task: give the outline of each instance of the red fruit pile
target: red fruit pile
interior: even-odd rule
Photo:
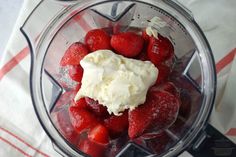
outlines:
[[[85,43],[77,42],[72,44],[66,51],[60,62],[61,67],[68,66],[69,68],[69,77],[73,80],[81,83],[83,72],[80,62],[84,56],[97,50],[109,49],[118,54],[128,57],[141,60],[149,60],[158,68],[159,72],[155,85],[149,89],[145,103],[131,111],[124,111],[121,116],[110,115],[107,111],[106,107],[94,100],[88,97],[79,99],[79,100],[70,104],[69,111],[70,125],[72,125],[77,135],[88,135],[78,143],[78,148],[89,155],[97,157],[104,156],[105,149],[110,140],[125,134],[129,136],[132,139],[150,132],[162,130],[173,124],[176,119],[181,104],[180,99],[179,91],[174,84],[167,81],[171,71],[171,65],[174,55],[174,48],[169,39],[165,38],[159,34],[157,39],[152,36],[148,36],[144,30],[141,35],[133,32],[121,32],[116,34],[110,35],[103,29],[95,29],[88,32],[85,37]],[[74,133],[69,132],[67,136],[69,140]],[[62,128],[66,128],[67,122],[64,122]]]
[[[129,113],[129,128],[128,133],[130,138],[134,138],[139,136],[146,132],[159,131],[169,127],[176,120],[180,104],[179,99],[179,98],[168,92],[163,90],[161,91],[153,91],[148,94],[146,101],[143,105],[141,105],[134,110],[130,112]]]

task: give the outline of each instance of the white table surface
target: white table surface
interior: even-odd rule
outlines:
[[[0,36],[0,58],[4,50],[4,49],[10,36],[15,23],[19,13],[19,11],[24,0],[0,0]]]

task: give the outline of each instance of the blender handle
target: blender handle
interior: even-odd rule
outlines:
[[[221,133],[210,124],[207,124],[203,130],[202,131],[195,139],[193,143],[189,148],[187,151],[193,156],[196,157],[209,157],[211,156],[218,157],[222,156],[227,157],[231,157],[236,156],[236,145],[231,141],[224,135]]]

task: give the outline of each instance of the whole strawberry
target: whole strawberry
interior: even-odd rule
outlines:
[[[112,35],[111,41],[111,45],[113,48],[117,53],[122,55],[126,57],[134,57],[136,56],[142,51],[144,42],[143,38],[139,35],[136,34],[132,32],[123,32],[118,34]]]
[[[89,53],[88,49],[83,43],[79,42],[76,42],[74,43],[70,46],[69,47],[66,51],[60,62],[61,67],[62,66],[71,65],[79,65],[81,60],[82,60],[84,56],[85,56]]]
[[[176,119],[178,112],[180,104],[179,99],[173,95],[168,92],[164,91],[158,91],[154,92],[154,91],[148,94],[146,102],[135,109],[129,112],[129,124],[128,133],[130,138],[134,138],[139,136],[146,132],[149,132],[153,130],[159,131],[164,129],[170,126]]]
[[[174,48],[172,44],[169,39],[164,37],[159,34],[158,33],[158,38],[150,37],[148,46],[147,51],[148,56],[152,63],[156,65],[158,65],[163,62],[167,60],[174,55]]]
[[[79,82],[81,82],[83,74],[83,68],[79,65],[75,66],[70,66],[69,69],[69,75],[72,80]]]
[[[89,49],[89,50],[93,52],[93,51],[105,49],[111,49],[110,42],[111,38],[107,32],[101,29],[95,29],[90,31],[86,34],[85,38],[85,42]]]

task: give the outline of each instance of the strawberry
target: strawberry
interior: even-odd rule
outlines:
[[[80,89],[82,84],[80,83],[76,84],[73,88],[73,90],[77,93]]]
[[[88,136],[89,139],[94,142],[101,144],[108,144],[109,142],[109,133],[106,127],[100,124],[97,125],[89,131]]]
[[[150,38],[150,36],[146,33],[146,29],[142,31],[142,38],[144,39],[145,43],[148,43]]]
[[[120,116],[118,116],[112,115],[108,118],[104,120],[105,127],[106,126],[109,130],[111,138],[112,137],[116,137],[123,133],[123,132],[127,130],[128,126],[128,112],[126,111]]]
[[[138,35],[132,32],[123,32],[118,34],[112,35],[111,42],[111,46],[115,49],[117,53],[122,55],[126,57],[134,57],[138,55],[142,50],[144,42],[144,41],[141,36]]]
[[[166,82],[164,83],[163,83],[157,86],[153,86],[150,90],[150,92],[153,91],[164,91],[168,92],[173,95],[179,98],[180,95],[178,90],[174,83],[170,82]]]
[[[111,49],[110,42],[111,38],[107,32],[101,29],[93,29],[95,30],[91,30],[86,34],[85,38],[85,42],[88,47],[92,52],[98,50],[107,49]]]
[[[88,111],[84,109],[81,109],[77,107],[73,106],[72,105],[69,109],[69,114],[71,122],[73,126],[77,132],[77,133],[81,133],[83,131],[87,129],[89,129],[94,126],[98,124],[98,120],[97,119],[93,114]]]
[[[145,132],[149,132],[155,129],[156,130],[161,130],[166,128],[170,126],[175,120],[177,116],[179,107],[179,103],[178,98],[167,92],[163,91],[152,91],[154,92],[149,93],[147,97],[146,102],[135,109],[129,112],[129,126],[128,133],[130,138],[134,138],[140,135]]]
[[[69,75],[72,80],[79,82],[81,82],[83,74],[83,68],[79,65],[75,65],[77,66],[70,66],[69,69]]]
[[[73,101],[73,106],[74,106],[80,109],[86,109],[87,108],[87,104],[85,98],[80,98],[79,100],[75,101]]]
[[[158,65],[157,67],[159,71],[158,73],[158,77],[156,81],[156,85],[157,85],[166,81],[168,78],[171,71],[171,70],[168,66],[164,65],[160,64],[162,65]]]
[[[85,98],[87,104],[87,108],[97,115],[97,116],[101,117],[105,117],[109,115],[109,114],[106,107],[98,103],[98,101],[96,101],[88,97]]]
[[[89,140],[90,139],[84,139],[80,141],[78,145],[78,148],[85,153],[91,156],[92,157],[104,157],[105,155],[105,153],[106,147],[103,145],[98,144]]]
[[[69,141],[73,144],[76,144],[77,143],[79,139],[79,135],[77,133],[74,129],[72,125],[68,116],[68,112],[63,109],[62,109],[54,114],[56,114],[56,123],[57,127],[63,136]]]
[[[158,39],[154,38],[155,37],[150,37],[147,52],[148,56],[150,60],[153,64],[158,65],[162,63],[164,61],[168,59],[173,56],[174,52],[174,48],[172,44],[169,39],[164,37],[159,34],[158,35]]]
[[[142,61],[149,61],[147,56],[146,52],[142,52],[135,58]]]
[[[81,60],[82,60],[84,56],[86,56],[89,52],[86,46],[83,44],[79,42],[75,42],[77,43],[73,43],[66,51],[60,62],[61,67],[62,66],[71,65],[79,65]]]

